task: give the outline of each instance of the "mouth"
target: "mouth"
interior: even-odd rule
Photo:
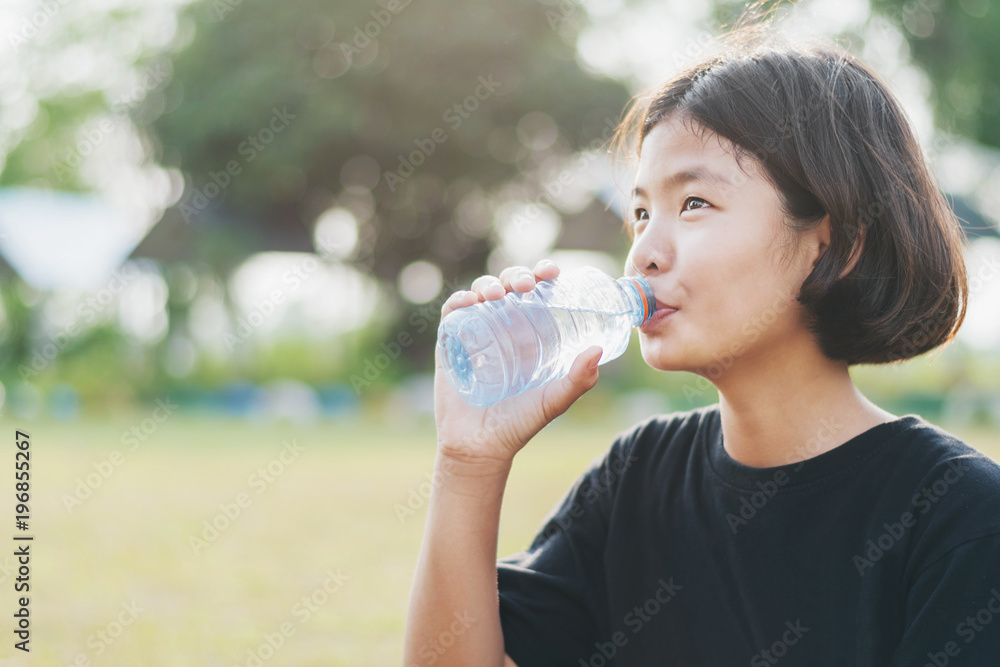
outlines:
[[[676,312],[678,308],[667,306],[660,306],[650,317],[650,318],[638,328],[642,333],[649,334],[653,332],[662,322]]]

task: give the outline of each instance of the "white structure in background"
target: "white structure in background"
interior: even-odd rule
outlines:
[[[994,227],[994,234],[1000,224],[1000,151],[955,137],[941,137],[931,145],[930,156],[934,170],[943,188],[948,192],[964,197],[976,207]],[[966,319],[956,338],[979,350],[1000,351],[1000,238],[984,236],[973,240],[966,252],[966,259],[970,291]]]
[[[162,109],[161,90],[171,75],[165,63],[137,67],[152,55],[182,48],[193,37],[193,25],[178,21],[178,9],[190,0],[75,0],[71,2],[25,0],[0,6],[0,30],[7,48],[0,66],[0,171],[12,150],[45,132],[51,122],[42,101],[94,92],[104,96],[105,106],[75,128],[75,133],[31,157],[44,161],[33,188],[14,188],[0,192],[0,253],[31,287],[42,292],[38,328],[34,331],[38,365],[45,365],[55,358],[46,351],[62,350],[69,340],[87,329],[116,319],[130,338],[144,344],[157,341],[166,332],[166,284],[154,262],[125,263],[131,252],[182,193],[180,175],[152,164],[149,148],[130,118],[135,112]],[[59,192],[71,183],[81,184],[93,194]]]
[[[118,319],[123,332],[138,344],[150,344],[159,341],[167,330],[167,286],[155,261],[126,261],[129,255],[156,221],[152,214],[137,219],[96,196],[27,188],[0,189],[0,253],[28,285],[46,295],[40,301],[30,370],[41,372],[76,337],[95,327]]]
[[[146,234],[155,221],[137,221],[95,196],[25,188],[0,189],[0,253],[27,283],[39,290],[96,290],[104,286]]]
[[[969,279],[970,293],[966,318],[956,337],[975,349],[996,351],[1000,350],[1000,239],[987,237],[975,240],[966,253],[966,261]]]

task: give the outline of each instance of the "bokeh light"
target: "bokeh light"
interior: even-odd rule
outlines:
[[[443,278],[440,269],[430,262],[421,260],[410,264],[401,271],[397,283],[397,287],[401,295],[411,303],[420,304],[429,302],[439,294],[443,286]]]

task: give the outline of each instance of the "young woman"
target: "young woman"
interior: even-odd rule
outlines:
[[[919,355],[950,340],[964,317],[967,290],[959,227],[931,176],[899,103],[876,73],[833,45],[793,47],[733,40],[728,51],[681,73],[631,110],[618,136],[634,136],[639,159],[628,228],[633,240],[625,274],[643,274],[653,288],[659,310],[639,331],[643,359],[656,370],[693,372],[719,389],[717,405],[650,418],[622,433],[570,488],[528,550],[496,560],[498,517],[511,460],[534,435],[597,382],[599,347],[581,353],[567,378],[484,409],[469,407],[452,391],[438,363],[435,389],[437,432],[436,480],[410,602],[405,665],[627,666],[823,665],[850,666],[995,665],[1000,656],[1000,466],[916,415],[895,416],[873,404],[852,384],[850,365],[887,363]],[[556,266],[544,260],[532,269],[513,267],[450,296],[441,313],[526,290],[559,274]]]

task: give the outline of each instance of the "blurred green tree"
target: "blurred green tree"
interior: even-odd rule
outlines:
[[[979,143],[1000,149],[1000,53],[1000,6],[989,0],[872,0],[872,9],[900,27],[907,40],[914,62],[926,72],[932,83],[931,94],[938,126]]]
[[[991,0],[871,0],[869,23],[879,17],[897,28],[905,40],[912,61],[927,74],[931,84],[931,96],[937,127],[987,146],[1000,148],[1000,69],[996,66],[1000,59],[1000,6]],[[816,4],[825,0],[759,0],[755,2],[715,0],[714,15],[719,23],[729,22],[753,4],[762,12],[787,9],[796,4]],[[867,32],[865,24],[860,31],[851,30],[843,36],[853,52],[859,52],[867,40],[884,38],[877,31]]]
[[[17,86],[8,85],[0,112],[0,140],[7,149],[0,185],[35,185],[82,190],[94,189],[75,169],[61,170],[87,122],[110,112],[118,131],[133,124],[144,130],[142,161],[152,160],[183,173],[186,192],[134,254],[187,263],[223,278],[249,254],[263,250],[313,250],[312,229],[323,212],[335,206],[349,210],[358,223],[357,238],[333,254],[378,278],[391,291],[402,268],[417,259],[436,262],[446,278],[464,280],[483,271],[494,233],[490,197],[513,181],[528,188],[523,197],[530,200],[543,185],[529,182],[538,165],[564,158],[601,135],[620,115],[630,96],[623,84],[583,70],[576,57],[576,38],[591,18],[576,0],[444,1],[430,4],[408,0],[288,0],[197,0],[182,12],[178,30],[159,30],[173,20],[172,12],[152,5],[65,21],[61,33],[38,37],[19,47]],[[1000,41],[1000,12],[987,0],[872,0],[872,11],[899,26],[915,62],[928,73],[939,126],[1000,149]],[[161,89],[159,74],[115,110],[121,91],[109,92],[99,70],[86,82],[53,75],[82,45],[99,53],[121,54],[125,67],[170,72],[170,84]],[[352,355],[361,360],[395,330],[393,322],[350,335]],[[4,367],[11,367],[30,353],[29,327],[19,325],[7,333]],[[749,3],[715,0],[717,26],[731,23]],[[38,108],[31,123],[15,126],[3,114],[27,99]],[[425,369],[431,328],[406,353]],[[190,301],[171,305],[171,326],[185,322]],[[6,291],[4,297],[15,322],[28,311]],[[615,224],[614,215],[595,202],[590,215]],[[600,236],[571,218],[578,235]],[[553,128],[558,132],[551,143],[538,137]],[[849,36],[855,51],[863,42],[860,33]],[[133,35],[142,35],[135,49],[126,49]]]
[[[629,93],[621,83],[584,73],[575,59],[574,35],[585,14],[581,6],[522,0],[503,2],[445,0],[431,4],[401,0],[342,0],[335,5],[319,0],[284,2],[207,0],[193,5],[186,14],[198,28],[192,44],[176,58],[165,111],[150,125],[162,146],[161,163],[182,169],[187,185],[184,197],[167,216],[162,242],[167,245],[168,228],[187,223],[194,230],[230,223],[243,230],[229,248],[238,255],[250,244],[263,249],[313,250],[312,229],[317,217],[333,206],[349,209],[358,223],[358,241],[348,260],[392,286],[402,268],[416,259],[432,260],[449,279],[482,272],[489,249],[490,209],[481,205],[484,195],[545,158],[568,154],[593,140],[618,119]],[[530,112],[542,112],[553,120],[559,138],[545,150],[528,150],[523,142],[532,128],[517,124]]]

